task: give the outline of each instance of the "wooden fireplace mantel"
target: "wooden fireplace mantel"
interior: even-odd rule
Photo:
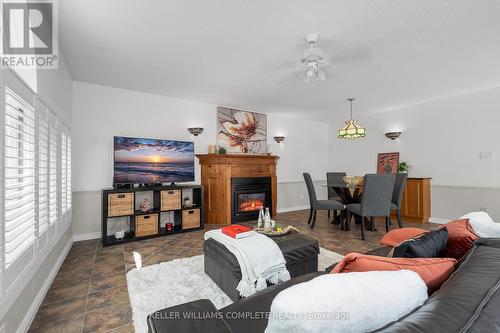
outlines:
[[[272,191],[272,216],[276,216],[277,195],[276,164],[279,156],[267,155],[235,154],[200,154],[195,156],[197,156],[200,162],[201,168],[201,182],[204,188],[205,218],[205,223],[210,224],[231,224],[232,199],[231,196],[231,179],[234,177],[271,177]]]

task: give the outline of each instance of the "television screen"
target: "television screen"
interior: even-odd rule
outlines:
[[[185,182],[194,181],[194,143],[192,142],[138,138],[120,137],[114,137],[114,184],[148,184],[174,182]]]

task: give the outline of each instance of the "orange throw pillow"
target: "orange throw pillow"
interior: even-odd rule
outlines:
[[[469,221],[469,219],[459,219],[445,224],[443,227],[446,227],[448,231],[448,240],[446,249],[444,255],[445,257],[449,257],[457,259],[461,259],[473,246],[474,242],[479,238],[474,232],[472,226]]]
[[[452,258],[391,258],[355,253],[349,253],[344,259],[335,266],[331,273],[363,272],[374,271],[386,271],[409,270],[416,272],[427,285],[429,294],[440,288],[441,284],[446,281],[453,271],[457,261]]]
[[[384,235],[380,240],[379,244],[390,247],[394,247],[407,240],[430,231],[418,228],[412,228],[401,228],[392,230]]]

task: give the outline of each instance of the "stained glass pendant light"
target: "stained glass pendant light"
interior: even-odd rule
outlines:
[[[353,120],[352,115],[352,102],[356,99],[354,98],[350,98],[346,99],[350,102],[350,110],[351,116],[350,120],[345,122],[346,124],[343,128],[339,129],[337,134],[338,138],[343,139],[354,139],[361,138],[366,136],[366,129],[363,127],[357,124],[357,120]]]

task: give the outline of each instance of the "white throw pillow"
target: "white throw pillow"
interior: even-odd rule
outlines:
[[[463,219],[468,218],[473,228],[475,233],[480,237],[491,238],[496,238],[500,237],[500,223],[495,223],[491,218],[486,212],[478,211],[480,212],[472,212],[465,215],[460,218]]]
[[[303,333],[364,332],[376,330],[392,322],[397,320],[425,302],[428,298],[426,285],[417,273],[406,270],[399,271],[380,271],[353,273],[325,274],[306,282],[295,285],[280,292],[273,301],[266,333]]]

